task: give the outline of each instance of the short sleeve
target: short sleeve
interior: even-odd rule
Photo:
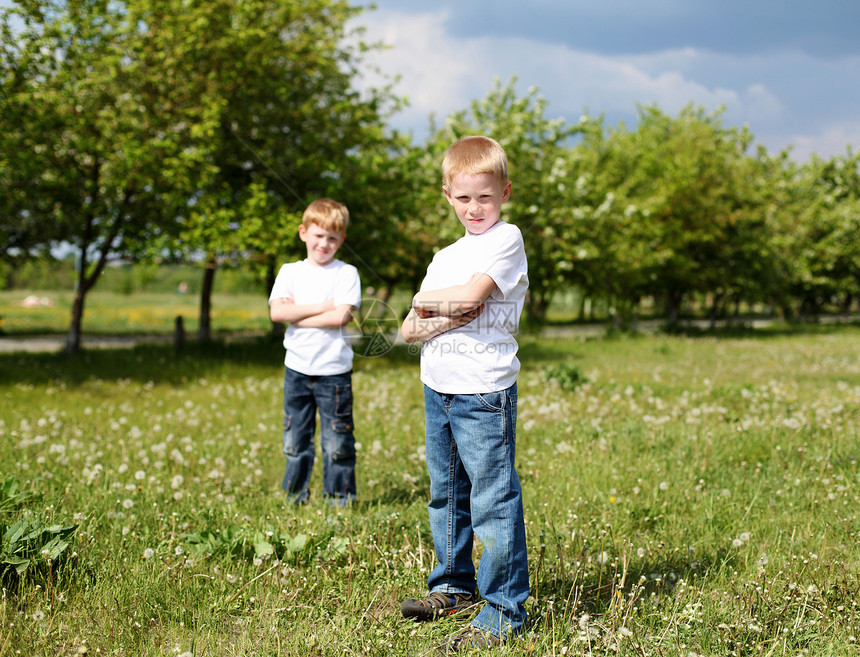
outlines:
[[[515,226],[508,224],[508,229],[501,233],[495,247],[482,268],[480,273],[484,273],[492,278],[499,290],[491,295],[504,301],[517,289],[528,284],[528,271],[527,260],[522,235],[519,229]]]
[[[335,306],[345,305],[349,305],[357,309],[361,304],[361,287],[360,278],[356,268],[351,265],[344,265],[338,273],[338,278],[333,301]]]
[[[292,296],[292,283],[291,268],[289,263],[281,266],[270,293],[268,302],[270,306],[274,300]]]

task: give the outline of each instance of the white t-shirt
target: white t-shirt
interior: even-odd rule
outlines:
[[[528,268],[522,235],[518,227],[501,221],[479,236],[468,234],[435,254],[421,286],[422,291],[440,289],[466,283],[473,274],[482,273],[491,277],[497,286],[486,301],[483,313],[473,322],[435,337],[422,345],[421,360],[421,381],[433,390],[446,394],[471,394],[503,390],[514,384],[521,367],[516,355],[518,348],[514,335],[517,331],[528,285]]]
[[[283,265],[278,273],[269,298],[269,305],[276,299],[291,297],[296,304],[313,304],[331,300],[335,306],[348,305],[358,308],[361,302],[361,289],[359,276],[355,267],[336,259],[324,266],[317,266],[305,260]],[[291,369],[310,376],[344,374],[352,369],[353,352],[344,327],[330,328],[300,328],[290,325],[286,330],[283,343],[286,350],[285,365]]]

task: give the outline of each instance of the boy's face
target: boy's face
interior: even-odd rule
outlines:
[[[307,245],[307,257],[310,262],[318,266],[325,266],[333,261],[337,251],[344,241],[344,236],[334,231],[327,230],[316,224],[311,224],[307,227],[299,225],[299,237]]]
[[[485,232],[498,222],[500,217],[502,204],[509,200],[512,182],[508,181],[503,187],[492,174],[486,173],[472,175],[468,174],[458,174],[454,176],[448,186],[443,186],[443,190],[448,201],[452,205],[459,220],[470,234],[479,235]]]

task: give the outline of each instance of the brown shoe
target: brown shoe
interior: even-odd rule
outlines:
[[[502,641],[497,637],[489,633],[470,625],[460,632],[450,637],[439,646],[439,653],[445,655],[453,654],[475,650],[483,650],[497,647],[502,645]]]
[[[473,595],[466,593],[452,593],[448,594],[437,591],[424,598],[412,598],[404,600],[401,605],[401,613],[406,618],[412,618],[419,621],[431,621],[466,610],[473,606],[475,602]]]

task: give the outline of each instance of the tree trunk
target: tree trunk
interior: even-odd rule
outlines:
[[[680,315],[681,306],[683,298],[683,292],[676,290],[671,290],[667,296],[667,324],[670,329],[675,329],[678,327]]]
[[[72,355],[79,353],[81,344],[82,330],[82,321],[84,313],[85,299],[87,290],[80,284],[76,290],[72,306],[70,323],[65,348],[65,353]]]
[[[217,267],[214,261],[209,261],[205,266],[200,298],[200,307],[198,333],[198,341],[202,343],[210,342],[212,338],[211,333],[211,299]]]
[[[713,297],[709,313],[709,318],[710,330],[715,330],[718,317],[720,313],[720,307],[723,297],[722,293],[715,293]]]
[[[75,355],[80,352],[82,335],[82,325],[86,296],[95,285],[106,266],[111,244],[113,240],[113,235],[102,248],[98,259],[91,274],[87,275],[88,262],[86,257],[81,256],[77,266],[78,267],[75,291],[66,343],[64,351],[69,355]],[[81,248],[81,253],[85,253],[87,248]]]

